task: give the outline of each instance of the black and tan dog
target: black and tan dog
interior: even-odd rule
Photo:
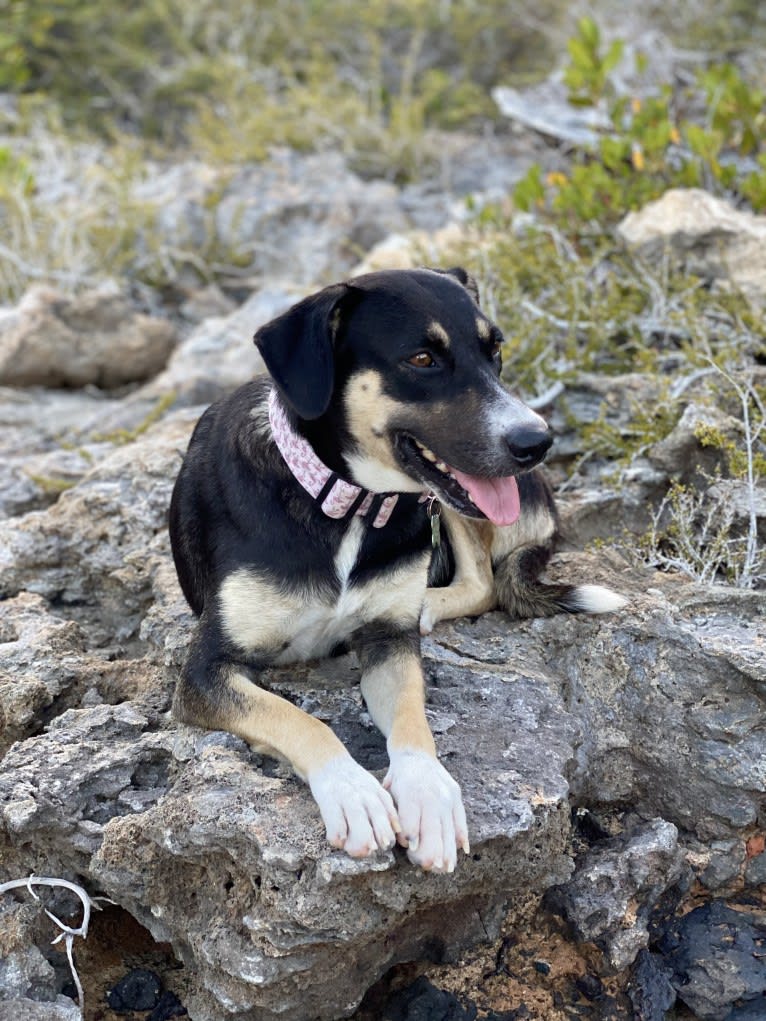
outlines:
[[[209,408],[196,427],[173,494],[170,523],[173,552],[182,590],[199,620],[176,694],[175,711],[181,721],[240,734],[257,750],[286,759],[312,789],[332,844],[358,857],[401,842],[413,862],[433,871],[452,871],[459,848],[470,849],[460,787],[439,763],[425,714],[418,634],[439,620],[502,605],[516,616],[615,609],[622,600],[605,588],[545,586],[536,579],[549,556],[557,522],[550,492],[534,468],[552,443],[545,422],[499,384],[501,333],[479,308],[470,279],[458,269],[379,272],[327,288],[303,301],[258,331],[255,339],[271,375],[247,384]],[[371,717],[386,737],[391,767],[382,785],[353,759],[329,727],[258,684],[259,668],[327,655],[342,644],[357,651],[362,670],[361,689]],[[441,508],[450,519],[440,528]]]

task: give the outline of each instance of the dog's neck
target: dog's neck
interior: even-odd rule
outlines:
[[[380,528],[386,524],[398,500],[397,493],[379,494],[364,489],[342,478],[321,460],[307,439],[299,434],[292,426],[275,388],[271,389],[268,401],[269,420],[274,441],[281,455],[294,477],[314,499],[328,518],[341,519],[356,514],[362,516],[371,514],[373,527]]]

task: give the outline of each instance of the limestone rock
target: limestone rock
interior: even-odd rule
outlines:
[[[41,597],[25,592],[4,603],[0,624],[0,647],[3,653],[0,668],[0,755],[16,740],[40,728],[46,710],[58,698],[69,691],[78,681],[79,654],[84,649],[85,637],[75,622],[57,618],[50,614],[46,603]]]
[[[77,873],[124,905],[161,940],[167,940],[200,977],[189,1003],[193,1018],[215,1019],[226,1009],[256,1021],[280,1017],[333,1019],[350,1012],[368,986],[397,960],[449,959],[499,927],[505,902],[514,891],[544,888],[567,877],[570,867],[564,851],[569,815],[565,773],[572,754],[573,723],[541,681],[478,667],[465,697],[466,670],[453,664],[428,661],[433,686],[430,713],[442,757],[463,786],[470,817],[472,853],[452,876],[424,876],[399,851],[356,862],[326,845],[322,824],[308,790],[284,769],[263,762],[230,734],[207,734],[171,725],[159,708],[127,704],[70,710],[54,721],[47,733],[15,745],[6,755],[0,787],[0,820],[6,867],[44,860],[48,868]],[[364,764],[378,770],[385,761],[385,745],[362,710],[355,663],[348,661],[269,678],[271,686],[323,714]],[[524,730],[493,728],[498,717],[524,721]]]
[[[610,120],[603,105],[592,107],[579,107],[567,102],[567,87],[560,81],[549,79],[536,86],[522,90],[504,86],[498,86],[492,90],[492,97],[503,115],[545,136],[578,146],[589,146],[598,143],[601,134],[610,128]]]
[[[126,637],[134,632],[151,596],[152,540],[167,548],[165,531],[171,489],[198,413],[182,410],[168,417],[134,443],[117,447],[75,487],[64,492],[52,507],[0,523],[0,593],[7,597],[26,590],[68,603],[86,603],[94,607],[94,616],[108,619],[113,638]]]
[[[753,301],[761,305],[766,301],[766,217],[737,209],[728,202],[699,189],[672,189],[637,212],[628,213],[617,228],[618,234],[627,245],[639,249],[648,260],[658,260],[668,250],[686,271],[710,279],[729,283],[740,290]]]
[[[678,831],[672,824],[657,819],[624,836],[601,843],[588,852],[567,884],[549,893],[548,901],[574,928],[578,939],[605,944],[610,965],[618,972],[633,963],[639,951],[647,947],[649,941],[648,920],[661,895],[681,878],[684,870],[684,856],[678,845]]]
[[[471,630],[442,625],[441,642],[468,661],[490,648],[498,663],[524,663],[526,670],[552,678],[582,729],[570,781],[574,798],[587,805],[632,804],[647,818],[660,817],[705,841],[731,838],[757,823],[761,810],[766,754],[759,730],[766,699],[766,619],[762,594],[720,586],[700,587],[673,576],[655,574],[651,583],[644,572],[610,574],[602,557],[564,554],[555,563],[554,577],[607,584],[630,597],[629,609],[607,617],[560,617],[524,622],[509,628],[491,613],[479,619]]]
[[[108,388],[150,377],[161,369],[178,339],[175,328],[167,321],[137,313],[114,285],[104,284],[100,288],[72,297],[48,288],[35,287],[28,291],[16,310],[4,313],[0,320],[0,383],[17,386],[80,387],[90,384]]]
[[[25,997],[7,1001],[0,1001],[0,1021],[31,1021],[81,1021],[82,1015],[78,1006],[66,997],[60,995],[55,1002],[42,1002],[30,999]]]
[[[243,167],[228,182],[215,210],[215,230],[218,243],[240,265],[247,264],[254,273],[272,276],[289,275],[290,279],[305,285],[318,281],[329,282],[347,273],[360,252],[364,252],[388,235],[409,225],[400,207],[397,187],[382,181],[365,182],[349,171],[341,154],[331,153],[302,156],[287,150],[275,149],[267,163]]]

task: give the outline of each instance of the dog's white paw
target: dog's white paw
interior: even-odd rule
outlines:
[[[462,848],[465,853],[470,852],[465,811],[459,786],[437,759],[423,751],[405,748],[391,753],[389,771],[384,781],[384,787],[391,791],[398,810],[401,829],[398,841],[407,848],[408,859],[425,870],[439,873],[452,872],[456,865],[458,848]]]
[[[352,857],[358,858],[393,847],[400,825],[392,798],[377,780],[348,754],[341,754],[308,776],[307,780],[326,827],[327,839],[333,846],[344,850]]]

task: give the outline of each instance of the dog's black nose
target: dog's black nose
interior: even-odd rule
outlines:
[[[549,430],[521,428],[512,431],[506,437],[507,445],[513,457],[521,466],[532,467],[541,461],[553,443],[553,436]]]

